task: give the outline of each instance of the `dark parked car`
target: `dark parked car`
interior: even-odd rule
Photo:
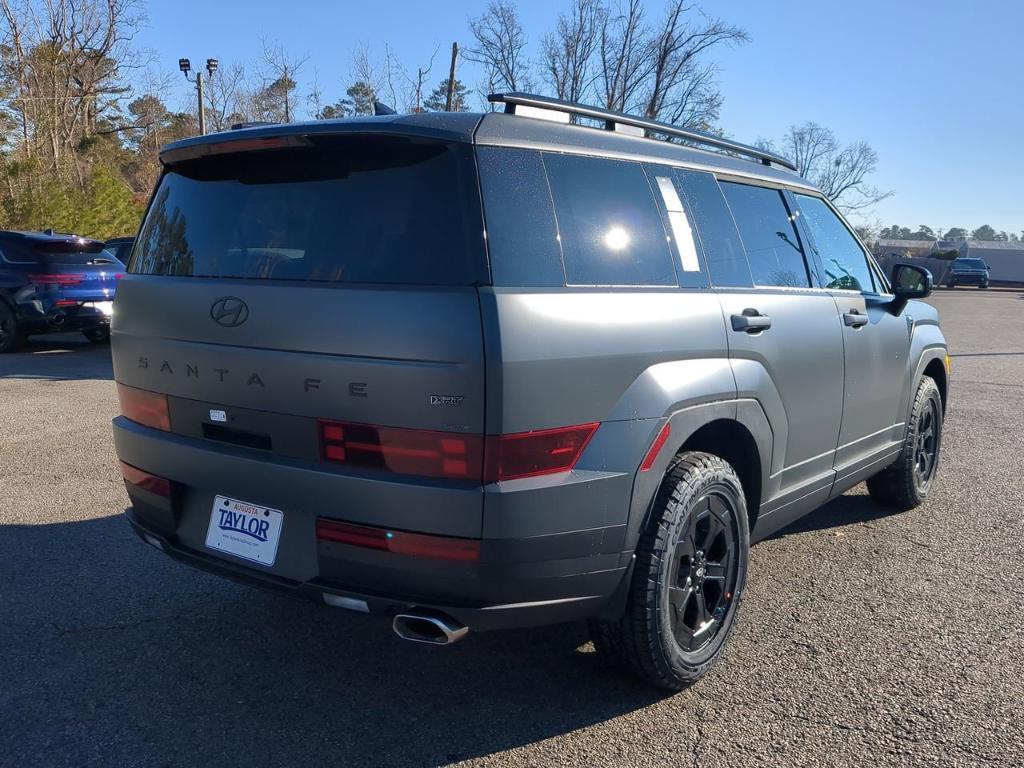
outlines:
[[[133,237],[118,237],[106,241],[104,245],[105,249],[117,258],[121,262],[127,264],[135,238]]]
[[[749,546],[866,479],[874,501],[907,510],[922,503],[936,478],[947,389],[946,345],[935,309],[925,303],[932,277],[918,266],[902,265],[891,285],[834,206],[785,160],[750,146],[617,113],[523,94],[503,94],[506,114],[421,114],[268,126],[188,139],[163,148],[162,173],[116,302],[111,348],[122,411],[112,428],[131,504],[127,519],[145,542],[192,566],[342,608],[387,616],[404,639],[447,645],[475,631],[588,619],[599,655],[674,690],[698,679],[722,654],[745,593]],[[643,137],[639,131],[665,134],[743,158]],[[607,130],[569,123],[573,116],[599,121]]]
[[[104,248],[104,243],[71,235],[33,232],[0,231],[0,353],[14,350],[27,335],[60,331],[80,331],[92,342],[100,343],[108,340],[112,305],[117,285],[125,270],[125,265]]]
[[[959,285],[973,285],[983,289],[989,288],[989,267],[981,258],[956,258],[953,262],[947,275],[946,282],[947,287],[953,288]]]

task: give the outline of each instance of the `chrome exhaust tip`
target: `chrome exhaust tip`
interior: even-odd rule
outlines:
[[[470,628],[453,619],[440,613],[416,612],[395,615],[393,622],[393,630],[401,638],[408,641],[439,645],[451,645],[467,635]]]

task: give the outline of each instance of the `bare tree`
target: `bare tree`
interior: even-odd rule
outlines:
[[[309,54],[299,57],[291,57],[285,51],[282,45],[275,43],[270,43],[265,38],[262,42],[262,87],[258,95],[258,109],[262,113],[259,117],[277,122],[291,122],[293,118],[294,99],[293,94],[298,85],[297,78],[302,68],[309,59]]]
[[[600,34],[599,44],[601,96],[605,106],[609,109],[625,112],[629,111],[638,105],[644,84],[652,72],[650,57],[649,31],[645,18],[645,11],[641,0],[627,0],[625,8],[620,4],[616,10],[604,16]]]
[[[706,16],[684,0],[671,0],[661,21],[653,27],[648,21],[641,0],[629,0],[604,16],[600,32],[600,82],[603,101],[608,108],[628,112],[638,112],[647,117],[690,128],[709,129],[717,119],[722,100],[716,81],[717,67],[707,60],[706,53],[716,46],[741,43],[748,39],[747,34],[740,28]]]
[[[216,74],[207,81],[205,89],[206,104],[205,106],[207,123],[212,131],[223,131],[229,129],[232,124],[246,121],[249,117],[249,106],[251,95],[247,86],[244,66],[237,62],[226,65],[222,63]]]
[[[750,39],[742,29],[701,15],[698,21],[696,11],[681,0],[674,0],[669,5],[664,20],[649,43],[652,69],[646,89],[647,95],[644,116],[690,127],[705,128],[718,117],[722,99],[715,85],[716,66],[702,61],[702,54],[715,46],[745,42]]]
[[[521,25],[515,5],[507,0],[491,0],[485,13],[469,21],[469,27],[477,45],[464,51],[464,57],[485,67],[488,84],[499,89],[515,90],[525,90],[530,87],[529,76],[530,63],[525,53],[527,38]]]
[[[90,137],[130,130],[132,126],[121,121],[123,101],[129,92],[124,73],[140,65],[139,55],[131,48],[132,39],[142,20],[136,0],[47,0],[41,3],[33,0],[0,0],[0,43],[4,50],[2,76],[14,86],[9,105],[21,127],[23,154],[39,159],[54,173],[72,172],[84,186],[85,179],[78,149]]]
[[[845,147],[841,146],[830,129],[817,123],[810,121],[798,126],[791,126],[782,143],[781,152],[793,161],[798,173],[813,182],[842,210],[847,213],[861,211],[891,196],[893,191],[881,191],[868,183],[868,177],[876,171],[878,163],[877,153],[864,141],[853,142]],[[761,147],[773,149],[772,143],[760,141]]]
[[[546,83],[559,99],[577,102],[585,100],[592,88],[595,77],[593,59],[598,46],[599,36],[607,12],[601,0],[574,0],[570,13],[563,13],[558,16],[555,31],[545,36],[542,41],[542,60]]]

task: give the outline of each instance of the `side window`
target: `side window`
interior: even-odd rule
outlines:
[[[821,261],[825,276],[826,288],[871,292],[875,289],[866,255],[852,234],[824,200],[810,195],[796,194],[797,203],[810,234],[811,244]]]
[[[745,248],[755,284],[761,286],[809,287],[811,283],[800,239],[781,192],[775,189],[722,181],[721,186],[727,199]]]
[[[578,156],[544,153],[544,159],[555,210],[566,280],[568,285],[619,285],[676,286],[677,281],[666,233],[646,174],[639,163]]]
[[[561,287],[565,281],[552,203],[540,151],[486,147],[477,147],[477,157],[484,210],[492,281],[494,285],[514,287]]]
[[[38,262],[38,258],[33,252],[30,246],[14,240],[5,240],[1,244],[3,260],[9,263],[20,264],[34,264]]]
[[[721,287],[749,287],[753,285],[750,268],[734,220],[718,183],[712,174],[702,172],[676,169],[673,173],[677,188],[691,216],[704,257],[711,283]]]

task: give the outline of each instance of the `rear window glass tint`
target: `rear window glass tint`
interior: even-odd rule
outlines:
[[[666,233],[649,183],[642,167],[639,163],[566,155],[544,154],[544,160],[554,204],[567,285],[620,285],[673,286],[677,284]]]
[[[712,284],[724,287],[750,287],[753,283],[745,252],[731,213],[717,181],[711,174],[695,171],[675,170],[674,175],[679,192],[692,217]]]
[[[728,202],[744,245],[754,282],[758,286],[809,287],[810,281],[800,240],[781,192],[775,189],[723,181],[721,187]]]
[[[390,284],[469,285],[483,280],[479,258],[483,238],[478,216],[473,219],[474,186],[462,181],[473,176],[461,166],[472,161],[468,147],[387,137],[344,137],[318,140],[317,146],[216,156],[177,164],[163,177],[140,232],[131,267],[132,272],[165,275]]]
[[[551,198],[540,152],[531,150],[479,147],[477,152],[486,226],[488,251],[493,283],[500,286],[555,287],[565,285],[565,279]]]

